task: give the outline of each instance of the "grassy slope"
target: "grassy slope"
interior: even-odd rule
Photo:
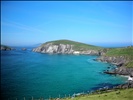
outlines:
[[[85,95],[73,98],[74,99],[69,98],[63,99],[60,100],[133,100],[133,88],[129,89],[119,90],[115,91],[101,94],[99,94]]]
[[[108,56],[125,56],[133,59],[133,47],[130,47],[126,48],[114,48],[109,50],[106,54]]]
[[[103,49],[101,47],[90,45],[82,43],[69,40],[57,40],[55,41],[50,41],[43,44],[44,45],[47,43],[53,43],[54,45],[63,44],[67,44],[74,45],[73,49],[76,50],[80,51],[85,50],[89,50],[87,49],[94,50],[98,50]]]
[[[130,62],[124,65],[127,67],[133,67],[133,47],[129,47],[127,48],[117,48],[109,49],[111,50],[107,51],[106,56],[123,56]]]

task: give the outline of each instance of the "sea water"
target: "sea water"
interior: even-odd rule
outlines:
[[[90,91],[107,86],[110,87],[118,84],[125,83],[127,79],[126,77],[111,75],[104,74],[103,71],[109,69],[109,65],[111,68],[116,67],[108,63],[99,62],[92,60],[97,58],[98,56],[81,55],[53,54],[45,54],[33,52],[31,48],[24,51],[20,49],[15,50],[11,51],[1,51],[1,94],[2,98],[8,100],[9,97],[11,99],[9,100],[14,100],[15,98],[22,99],[23,97],[27,98],[31,98],[32,96],[35,98],[43,97],[44,98],[55,97],[53,98],[59,97],[59,95],[62,97],[67,96],[71,96],[75,93],[87,92]]]

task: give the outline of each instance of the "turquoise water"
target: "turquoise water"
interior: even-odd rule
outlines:
[[[10,51],[2,51],[1,54],[1,94],[3,98],[3,100],[9,98],[13,99],[14,98],[22,98],[24,97],[29,98],[32,96],[36,98],[41,97],[47,98],[52,97],[58,97],[60,93],[61,98],[65,96],[66,93],[67,97],[69,94],[72,95],[75,93],[86,92],[97,89],[101,87],[108,86],[110,87],[117,84],[124,83],[126,80],[126,78],[120,76],[108,75],[103,73],[102,74],[103,70],[107,70],[109,65],[111,64],[94,61],[93,59],[97,58],[97,56],[79,55],[70,55],[44,54],[32,52],[31,49],[24,51],[17,49],[18,50]]]

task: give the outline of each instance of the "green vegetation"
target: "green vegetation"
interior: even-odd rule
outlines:
[[[120,56],[118,57],[122,56],[126,58],[124,59],[127,59],[129,62],[124,65],[129,68],[129,67],[133,67],[133,46],[129,46],[131,47],[121,48],[114,48],[110,49],[107,51],[106,56]]]
[[[70,98],[60,99],[63,100],[132,100],[133,98],[133,90],[131,87],[131,89],[117,90],[118,91],[113,90],[110,92],[99,94],[92,94],[88,95],[86,94],[87,95],[83,95],[73,98],[74,99]]]
[[[124,56],[128,58],[132,58],[133,60],[133,47],[129,47],[125,48],[117,48],[109,49],[106,54],[108,56]]]
[[[73,45],[73,49],[78,51],[91,50],[99,50],[104,48],[96,46],[95,46],[82,43],[69,40],[57,40],[55,41],[50,41],[43,44],[44,45],[48,43],[51,43],[55,45],[64,44],[66,44]]]
[[[129,68],[133,68],[133,61],[131,61],[126,64],[124,65]]]

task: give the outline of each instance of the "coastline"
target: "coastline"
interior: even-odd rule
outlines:
[[[96,88],[89,91],[85,92],[74,93],[71,98],[72,98],[84,95],[94,94],[96,94],[94,93],[99,94],[99,92],[102,92],[107,91],[105,92],[109,91],[118,90],[116,89],[120,90],[118,89],[124,89],[133,88],[133,82],[132,80],[129,84],[128,77],[129,79],[130,75],[124,75],[113,73],[111,74],[114,75],[118,75],[122,77],[126,77],[127,78],[125,82],[120,84],[115,84],[111,86],[104,86],[99,88],[99,87]],[[112,67],[112,65],[115,66],[117,67],[114,69],[118,69],[120,66],[119,67],[118,63],[113,63],[106,61],[101,61],[99,62],[106,63],[112,64],[109,66]],[[97,58],[99,58],[98,59],[102,56],[96,56],[98,57],[95,59],[92,60],[97,61],[98,61]],[[79,55],[83,55],[85,54],[81,54]],[[110,74],[112,73],[107,73]]]
[[[91,94],[93,92],[98,91],[96,90],[100,90],[104,91],[105,89],[109,89],[105,86],[101,87],[100,87],[96,89],[94,89],[91,91],[90,89],[88,93],[86,90],[84,94],[88,94],[86,93]],[[81,93],[78,93],[77,91],[76,96],[81,95],[83,95],[82,91],[78,91]],[[99,57],[98,55],[96,58]],[[86,82],[85,80],[84,82]],[[114,86],[116,86],[115,84]],[[22,52],[23,52],[23,51],[22,50]],[[87,58],[88,58],[88,57],[87,56]],[[92,57],[92,59],[93,59],[93,58]],[[100,67],[100,66],[99,65],[99,67]],[[101,71],[102,73],[102,70]],[[95,86],[96,86],[96,85],[95,84]],[[101,86],[102,86],[102,85],[101,84]],[[71,96],[72,96],[72,95],[71,94]]]
[[[103,61],[100,61],[104,63],[109,63],[110,65],[117,65],[113,63],[110,63],[110,62],[103,62]],[[114,85],[114,88],[115,88],[115,86],[117,87],[119,87],[119,86],[124,86],[122,84],[119,84],[117,86],[116,85]],[[124,77],[128,77],[129,75],[120,75]],[[101,88],[101,90],[104,90],[105,89],[105,87]],[[81,93],[77,93],[79,95],[79,94],[81,95],[84,94],[81,92]],[[94,92],[100,89],[100,88],[94,90]],[[101,57],[101,56],[97,56],[97,58]],[[84,55],[84,54],[80,54],[80,55]],[[118,68],[119,66],[116,66]],[[90,55],[87,55],[90,56]],[[113,88],[110,88],[113,89]],[[86,55],[86,54],[85,55]],[[110,66],[111,67],[111,66]],[[102,71],[103,72],[103,71]],[[115,75],[115,74],[114,74]],[[119,74],[118,74],[119,75]],[[126,82],[125,82],[126,83]]]
[[[126,75],[130,76],[131,74],[133,77],[133,68],[129,68],[125,67],[125,65],[128,61],[122,56],[118,57],[112,57],[104,56],[101,56],[95,60],[98,61],[99,61],[114,64],[112,65],[116,65],[116,68],[113,70],[109,70],[105,71],[105,73],[110,74]]]

